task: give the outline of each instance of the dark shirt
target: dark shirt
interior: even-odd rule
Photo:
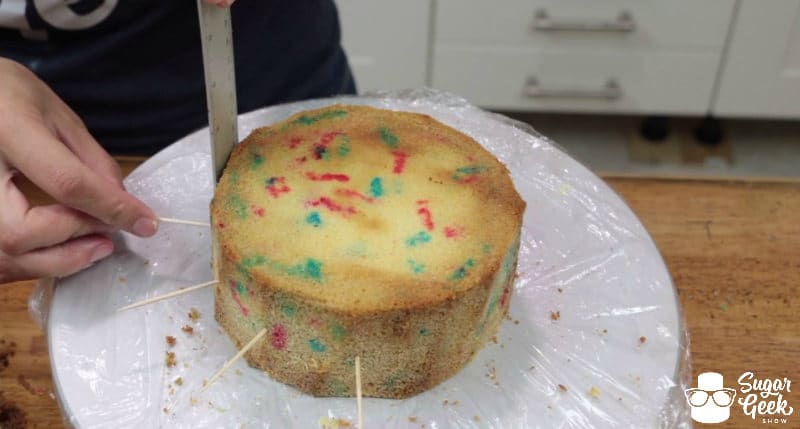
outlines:
[[[97,140],[109,150],[117,153],[154,151],[207,124],[207,114],[196,2],[191,0],[81,0],[69,5],[65,0],[24,0],[24,18],[21,10],[22,0],[0,0],[0,55],[17,61],[29,67],[78,113]],[[355,92],[355,86],[341,45],[337,12],[332,0],[237,0],[232,9],[238,104],[239,113],[283,102]]]

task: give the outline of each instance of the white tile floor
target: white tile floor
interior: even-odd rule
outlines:
[[[507,114],[531,124],[538,131],[555,141],[574,157],[585,164],[596,172],[616,174],[669,175],[707,177],[771,177],[800,179],[800,122],[722,120],[724,129],[732,147],[733,162],[729,163],[722,158],[712,158],[703,163],[691,164],[677,162],[651,163],[633,161],[628,152],[629,141],[640,126],[641,118],[631,117],[576,115]],[[687,119],[673,119],[674,128],[690,129],[697,120]]]

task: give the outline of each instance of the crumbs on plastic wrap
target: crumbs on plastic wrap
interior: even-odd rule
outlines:
[[[692,423],[683,393],[690,380],[688,343],[670,276],[652,240],[630,209],[603,181],[527,125],[476,108],[458,96],[428,89],[421,89],[278,105],[239,116],[240,136],[247,136],[253,129],[278,122],[298,112],[338,103],[357,104],[426,114],[474,138],[508,167],[517,190],[528,204],[520,240],[519,261],[509,312],[517,317],[503,322],[496,337],[498,345],[489,344],[476,354],[470,364],[442,384],[405,401],[365,400],[365,427],[403,427],[411,423],[428,428],[451,429],[466,427],[541,429],[574,425],[578,420],[583,428],[628,427],[689,428]],[[45,321],[50,343],[55,378],[66,389],[60,398],[71,421],[82,427],[117,426],[123,420],[126,427],[249,427],[268,421],[276,427],[319,427],[319,416],[352,417],[356,409],[353,398],[312,398],[277,382],[241,361],[230,376],[222,378],[200,394],[202,382],[238,351],[214,319],[214,291],[208,289],[142,309],[116,314],[117,305],[210,279],[211,235],[196,229],[170,228],[147,240],[125,234],[115,236],[115,254],[79,274],[58,280],[57,292],[42,283],[29,303],[36,320]],[[214,187],[208,130],[200,130],[155,155],[125,179],[126,188],[161,215],[189,219],[206,219]],[[164,391],[175,393],[162,396],[170,413],[141,406]],[[176,345],[165,348],[165,336],[176,337]],[[259,327],[260,320],[243,320],[244,326]],[[64,368],[89,368],[93,371],[68,371]],[[175,315],[189,315],[179,325]]]

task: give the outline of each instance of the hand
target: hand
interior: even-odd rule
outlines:
[[[203,0],[205,3],[214,5],[222,7],[227,7],[231,6],[234,2],[236,0]]]
[[[157,228],[154,214],[147,206],[124,190],[118,165],[91,136],[78,116],[45,84],[26,68],[12,61],[0,57],[0,283],[36,277],[69,275],[109,255],[113,250],[113,244],[105,234],[119,228],[144,237],[153,235]],[[32,207],[13,181],[21,173],[61,204]]]

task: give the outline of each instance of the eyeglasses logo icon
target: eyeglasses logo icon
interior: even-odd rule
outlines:
[[[723,375],[713,372],[706,372],[698,375],[698,387],[686,389],[685,393],[688,404],[691,406],[691,416],[693,420],[702,423],[720,423],[726,421],[730,416],[730,408],[734,401],[736,394],[736,389],[723,387]]]

